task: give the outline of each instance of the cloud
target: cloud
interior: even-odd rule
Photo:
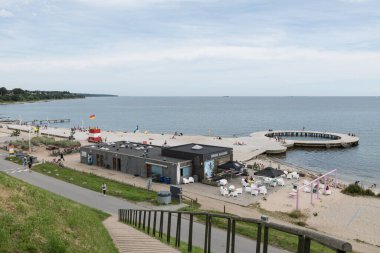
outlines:
[[[87,5],[89,5],[99,7],[111,7],[132,8],[136,8],[149,6],[154,5],[170,5],[175,4],[192,3],[196,2],[200,3],[217,2],[221,0],[73,0]]]
[[[14,16],[12,12],[5,9],[0,9],[0,17],[7,18],[12,17]]]

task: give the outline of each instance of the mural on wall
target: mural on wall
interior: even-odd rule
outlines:
[[[215,163],[214,165],[214,160],[207,160],[209,161],[205,161],[204,164],[204,173],[205,177],[211,177],[213,169],[214,169]]]

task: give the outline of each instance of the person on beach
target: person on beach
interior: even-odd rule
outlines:
[[[60,152],[60,159],[64,161],[65,161],[63,152]]]
[[[103,183],[101,187],[103,195],[105,196],[106,194],[107,187],[105,183]]]

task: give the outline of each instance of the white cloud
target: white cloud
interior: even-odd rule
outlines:
[[[220,0],[73,0],[75,1],[83,3],[89,5],[104,7],[114,7],[131,8],[135,8],[148,6],[152,5],[177,4],[188,3],[197,2],[201,3],[214,2],[216,2]]]
[[[13,15],[13,13],[12,12],[5,9],[0,9],[0,17],[6,18],[14,16]]]

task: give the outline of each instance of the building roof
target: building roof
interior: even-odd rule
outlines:
[[[225,151],[228,150],[232,150],[232,148],[217,146],[206,145],[193,143],[189,143],[191,144],[179,145],[181,146],[166,147],[164,148],[170,150],[188,153],[195,154],[203,155],[212,154]]]
[[[163,147],[151,145],[131,142],[125,141],[121,141],[113,143],[102,143],[85,146],[82,148],[94,149],[99,150],[105,152],[110,152],[119,154],[155,160],[158,160],[169,163],[177,163],[184,162],[189,160],[180,159],[166,156],[162,156],[161,152]]]

